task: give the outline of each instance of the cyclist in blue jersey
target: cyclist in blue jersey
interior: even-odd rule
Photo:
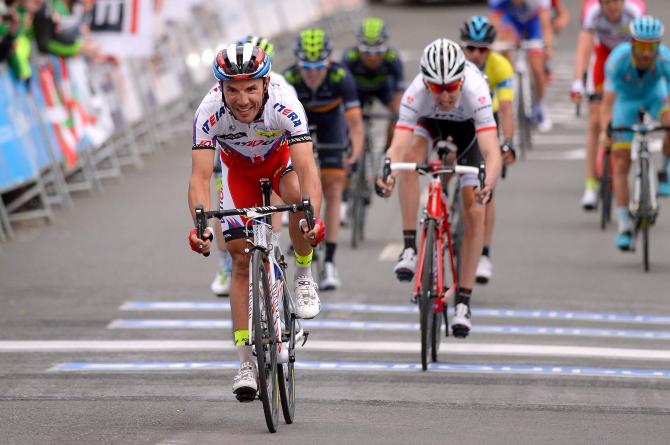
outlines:
[[[334,262],[341,219],[340,208],[348,170],[361,156],[363,149],[363,128],[361,108],[356,92],[356,85],[350,72],[343,66],[330,60],[332,46],[329,38],[323,30],[314,28],[303,30],[295,41],[294,52],[298,62],[286,70],[284,76],[288,83],[294,87],[300,101],[305,109],[310,126],[316,125],[316,144],[324,197],[326,201],[326,224],[330,226],[326,236],[325,269],[320,285],[321,290],[332,290],[338,288],[341,284]],[[346,157],[350,137],[352,146],[351,154]],[[319,150],[318,143],[329,145],[325,148]]]
[[[538,129],[542,132],[550,131],[553,126],[545,101],[545,87],[547,83],[545,68],[545,62],[553,56],[553,32],[550,13],[551,5],[551,0],[487,0],[491,11],[490,21],[498,30],[498,40],[507,43],[513,43],[522,40],[527,40],[533,43],[544,43],[544,52],[540,49],[530,49],[528,53],[528,60],[534,80],[536,103],[533,110],[533,115],[538,123]]]
[[[402,95],[406,86],[404,79],[403,66],[398,52],[387,45],[388,35],[387,28],[383,20],[379,18],[366,18],[362,23],[357,36],[359,45],[348,49],[343,53],[342,64],[347,67],[352,74],[356,84],[357,93],[362,106],[366,106],[376,97],[393,113],[393,117],[389,122],[386,147],[389,145],[399,110]]]
[[[668,87],[670,80],[670,50],[660,42],[665,28],[659,19],[649,16],[643,16],[630,23],[631,42],[621,44],[612,51],[606,63],[604,94],[601,115],[601,128],[606,129],[610,123],[612,127],[630,126],[636,123],[638,113],[641,109],[665,125],[670,125],[670,102]],[[618,231],[615,244],[620,250],[627,251],[632,248],[632,227],[627,206],[629,201],[628,178],[631,162],[630,150],[633,135],[629,133],[617,133],[613,135],[612,150],[614,171],[613,180],[614,193],[617,209]],[[670,136],[666,133],[663,145],[664,161],[660,174],[659,194],[667,196],[670,192],[670,185],[667,180],[668,160],[670,153]],[[608,142],[607,132],[603,130],[599,138],[603,145]]]

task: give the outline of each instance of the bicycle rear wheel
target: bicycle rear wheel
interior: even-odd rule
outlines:
[[[277,368],[278,372],[279,390],[281,398],[281,403],[284,419],[287,424],[293,423],[295,414],[295,366],[294,368],[295,352],[296,320],[291,305],[289,292],[284,281],[283,292],[283,306],[282,315],[284,322],[284,332],[282,332],[282,339],[289,349],[288,353],[289,359],[288,363],[278,364]]]
[[[254,345],[257,359],[259,383],[259,397],[262,401],[267,427],[272,434],[277,431],[279,411],[279,399],[277,367],[277,341],[273,325],[269,281],[266,266],[262,252],[255,250],[252,257],[252,295],[253,307],[252,316],[254,335]]]
[[[428,219],[425,226],[425,232],[423,252],[422,274],[420,278],[421,284],[418,302],[419,302],[421,341],[421,353],[422,369],[427,371],[431,345],[433,321],[432,315],[434,314],[431,297],[433,282],[433,261],[434,251],[435,227],[435,220]]]
[[[602,172],[599,180],[601,208],[601,220],[600,222],[601,230],[605,230],[611,219],[612,191],[611,160],[611,155],[609,150],[607,150],[604,155],[603,159]]]
[[[366,184],[365,159],[365,151],[362,158],[359,162],[358,169],[355,174],[351,197],[352,201],[351,212],[351,244],[352,248],[357,248],[359,243],[362,241],[365,221],[365,206],[364,197]]]

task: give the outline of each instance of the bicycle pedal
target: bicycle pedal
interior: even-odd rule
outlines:
[[[234,392],[236,398],[239,402],[244,403],[248,403],[254,401],[258,392],[254,389],[250,388],[240,388]]]
[[[309,332],[308,331],[304,331],[302,339],[302,342],[301,347],[303,347],[307,341],[309,336]]]

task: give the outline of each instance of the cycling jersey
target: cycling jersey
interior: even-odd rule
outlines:
[[[668,109],[668,82],[670,82],[670,50],[664,45],[660,45],[654,67],[641,72],[635,67],[630,43],[622,43],[613,50],[606,64],[605,70],[606,74],[605,91],[617,93],[612,112],[612,123],[613,127],[630,126],[636,123],[638,111],[642,109],[649,113],[654,119],[659,119],[661,114]],[[613,149],[624,149],[629,148],[633,135],[628,132],[614,134],[615,142]]]
[[[499,101],[512,101],[514,97],[513,87],[514,75],[514,71],[512,66],[508,59],[498,53],[491,51],[488,56],[484,66],[483,72],[488,81],[489,87],[493,97],[493,112],[496,113],[499,109]]]
[[[284,73],[287,82],[295,88],[299,99],[306,111],[310,125],[316,125],[317,145],[319,163],[322,170],[342,170],[344,166],[343,160],[348,145],[347,130],[347,124],[343,113],[351,109],[360,108],[360,103],[357,96],[355,84],[352,76],[346,68],[336,62],[330,62],[326,76],[324,80],[315,91],[307,87],[302,78],[297,65],[288,68]],[[342,148],[318,149],[318,143],[332,145],[338,145]]]
[[[531,40],[531,41],[544,39],[541,25],[539,18],[539,13],[545,10],[550,10],[551,6],[551,0],[525,0],[520,7],[510,0],[487,0],[492,13],[501,15],[501,26],[508,28],[513,29],[516,35],[517,39]]]
[[[605,16],[598,1],[586,8],[582,27],[583,31],[594,35],[594,56],[591,60],[587,76],[587,91],[592,100],[600,100],[604,79],[604,65],[612,49],[620,43],[630,40],[629,24],[636,18],[645,14],[645,4],[639,0],[626,0],[620,19],[616,22],[610,22]]]
[[[466,62],[464,81],[457,104],[450,112],[442,111],[436,105],[431,92],[426,88],[421,74],[416,76],[404,94],[401,102],[399,118],[395,128],[411,131],[427,140],[430,150],[438,138],[450,137],[458,148],[457,157],[459,164],[478,166],[481,159],[475,133],[498,129],[493,115],[490,91],[486,80],[478,68],[470,62]],[[471,185],[476,186],[476,174],[475,177],[468,176],[464,185]]]
[[[378,97],[380,101],[386,105],[391,101],[395,94],[404,91],[405,87],[403,68],[398,52],[393,49],[388,49],[384,56],[381,66],[375,70],[368,69],[362,62],[359,52],[355,46],[343,52],[342,64],[351,72],[354,78],[359,99],[361,103],[366,103],[374,97]]]
[[[219,196],[220,208],[225,209],[257,206],[262,204],[259,183],[260,178],[270,178],[274,190],[279,194],[279,181],[291,168],[289,145],[311,141],[307,126],[307,119],[303,108],[293,91],[271,80],[268,86],[268,97],[258,117],[250,124],[239,122],[230,112],[223,102],[222,93],[218,84],[212,87],[199,106],[193,124],[193,149],[220,149],[222,185]],[[242,217],[228,217],[221,220],[226,240],[244,237],[244,226],[246,219]]]

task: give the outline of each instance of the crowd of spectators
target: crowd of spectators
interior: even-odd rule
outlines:
[[[31,54],[35,47],[41,54],[51,54],[64,57],[83,55],[93,59],[99,58],[99,47],[89,39],[89,24],[91,20],[91,14],[95,0],[0,0],[0,64],[8,63],[12,74],[19,80],[28,80],[33,74],[30,66]]]

